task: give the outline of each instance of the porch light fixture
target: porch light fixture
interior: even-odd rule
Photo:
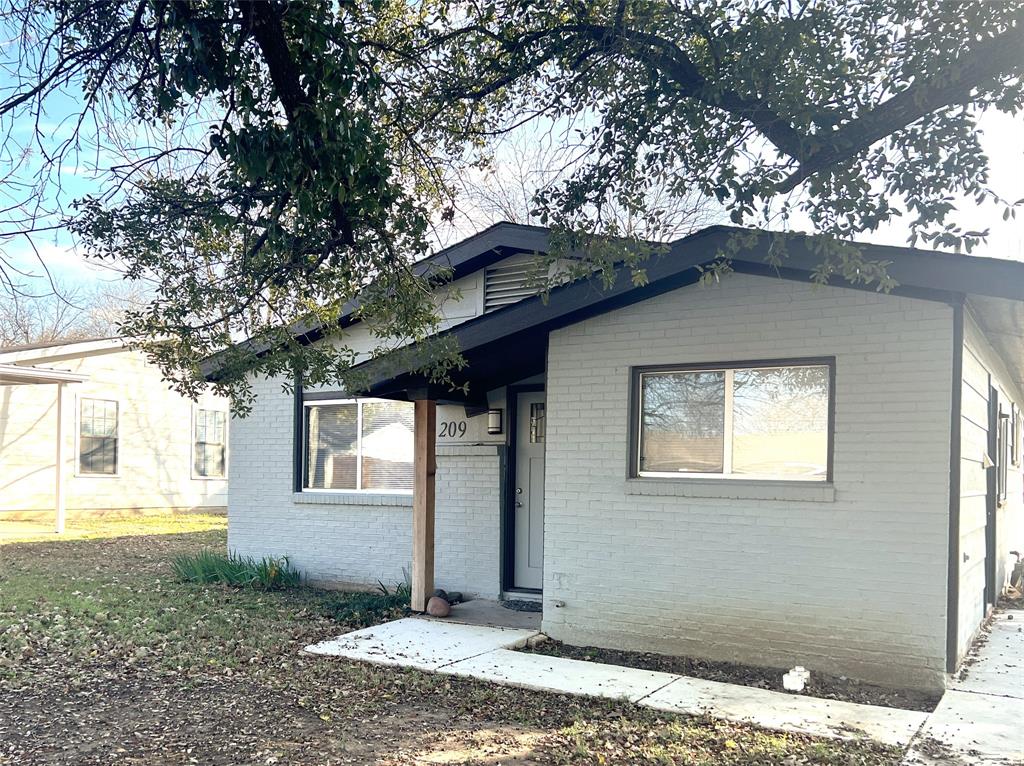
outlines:
[[[487,411],[487,433],[493,435],[502,433],[503,429],[502,425],[503,415],[503,409],[492,409]]]

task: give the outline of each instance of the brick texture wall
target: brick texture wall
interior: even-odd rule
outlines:
[[[894,684],[939,687],[944,679],[952,339],[952,309],[944,304],[744,275],[731,275],[715,288],[689,287],[551,333],[548,356],[544,631],[571,643],[633,648],[787,667],[795,665]],[[626,479],[630,366],[817,356],[836,356],[834,488],[797,489],[756,483],[734,488],[712,481],[686,486]]]
[[[341,585],[374,586],[379,581],[390,586],[405,579],[411,563],[411,498],[385,495],[347,496],[316,493],[297,495],[292,492],[292,397],[282,391],[280,378],[255,382],[257,396],[253,410],[247,418],[232,420],[231,437],[233,448],[229,482],[229,548],[249,556],[286,555],[312,579]],[[500,589],[499,456],[497,446],[439,446],[436,481],[435,580],[438,587],[494,598]]]

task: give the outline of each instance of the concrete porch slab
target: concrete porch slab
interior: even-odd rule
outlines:
[[[735,722],[750,723],[764,728],[834,738],[849,738],[866,737],[895,746],[906,746],[926,721],[927,713],[801,696],[743,686],[679,676],[675,681],[642,700],[640,704],[660,710],[693,715],[707,714]]]
[[[538,631],[532,630],[480,626],[415,618],[406,618],[352,632],[308,647],[304,651],[314,654],[333,656],[385,665],[410,667],[433,672],[443,666],[494,650],[522,645]]]
[[[637,701],[678,678],[673,674],[635,669],[557,657],[505,650],[499,650],[461,661],[440,669],[441,673],[474,678],[535,690]]]
[[[486,599],[474,599],[453,606],[449,618],[434,618],[423,616],[422,619],[436,620],[441,619],[448,622],[458,622],[473,625],[522,629],[536,631],[540,630],[542,616],[541,612],[526,612],[509,609],[503,606],[500,602]]]

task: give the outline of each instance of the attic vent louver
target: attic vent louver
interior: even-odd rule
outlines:
[[[509,259],[485,270],[484,303],[484,313],[509,305],[536,294],[539,290],[539,277],[545,270],[534,254]]]

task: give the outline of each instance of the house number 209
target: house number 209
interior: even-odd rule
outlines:
[[[465,436],[467,429],[467,425],[465,421],[442,421],[439,436],[441,438],[455,438]]]

